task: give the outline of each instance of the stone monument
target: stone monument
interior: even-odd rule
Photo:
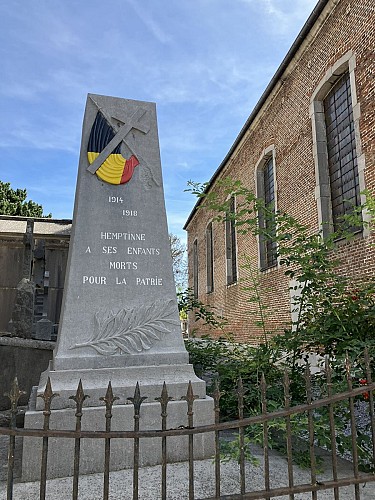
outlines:
[[[83,405],[88,407],[82,417],[82,429],[105,430],[103,398],[110,380],[116,400],[112,422],[112,430],[133,430],[133,408],[126,399],[134,396],[135,384],[139,382],[141,396],[147,397],[141,408],[140,429],[160,428],[160,404],[154,400],[160,396],[164,381],[173,400],[168,406],[168,427],[186,425],[186,402],[180,399],[185,396],[189,380],[198,399],[194,403],[195,425],[213,423],[213,402],[205,394],[205,383],[195,376],[184,346],[180,328],[165,210],[155,104],[89,94],[84,118],[72,230],[59,333],[53,359],[30,400],[30,407],[25,417],[25,428],[43,428],[43,399],[35,396],[42,395],[49,376],[53,391],[60,395],[52,400],[51,429],[74,429],[74,402],[69,397],[75,394],[80,378],[85,392],[89,397]],[[49,477],[71,475],[73,465],[73,442],[61,439],[50,445]],[[41,441],[25,438],[23,457],[23,480],[30,480],[39,477],[40,466],[36,458],[36,450]],[[103,467],[102,442],[83,444],[81,473],[101,471]],[[132,466],[132,444],[114,440],[111,463],[112,470]],[[160,461],[159,441],[148,440],[141,449],[141,465],[151,465]],[[186,445],[182,438],[173,438],[169,459],[176,461],[186,459]],[[196,453],[199,458],[208,457],[212,451],[212,440],[202,435],[196,438]]]

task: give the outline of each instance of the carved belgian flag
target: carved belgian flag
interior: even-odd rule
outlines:
[[[123,184],[129,181],[133,175],[134,169],[139,163],[138,159],[133,155],[128,159],[124,158],[121,153],[120,145],[118,145],[99,168],[96,172],[97,176],[102,180],[111,184]],[[112,128],[108,123],[102,113],[98,111],[96,118],[91,130],[88,145],[88,160],[91,165],[100,153],[113,138],[115,134]]]

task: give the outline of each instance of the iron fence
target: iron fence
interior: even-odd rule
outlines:
[[[326,364],[325,373],[328,393],[323,397],[313,398],[310,369],[306,367],[306,403],[291,406],[289,374],[284,373],[284,406],[276,411],[268,411],[266,394],[267,388],[266,379],[263,374],[260,383],[261,413],[248,417],[244,417],[244,405],[245,391],[241,378],[237,384],[238,420],[220,422],[220,389],[217,384],[213,393],[214,405],[214,424],[194,427],[193,422],[195,397],[190,381],[185,398],[189,425],[168,429],[168,405],[171,400],[165,382],[158,400],[160,404],[161,430],[141,430],[142,406],[147,398],[141,395],[140,387],[137,382],[133,398],[128,398],[133,406],[134,422],[132,431],[112,431],[111,424],[113,406],[118,399],[113,393],[110,381],[106,394],[101,399],[105,407],[105,431],[83,431],[81,425],[84,414],[84,402],[87,397],[80,381],[75,395],[70,396],[75,404],[75,430],[50,430],[51,400],[56,397],[49,379],[42,397],[44,401],[44,423],[42,429],[27,429],[16,427],[17,403],[22,393],[16,379],[8,395],[11,402],[11,412],[10,427],[0,427],[0,435],[9,437],[7,468],[7,500],[13,500],[15,438],[37,437],[42,439],[41,463],[39,495],[41,500],[46,498],[49,438],[74,438],[74,463],[72,483],[72,498],[77,500],[80,471],[81,441],[87,439],[104,440],[103,499],[108,500],[110,488],[110,473],[111,439],[130,439],[133,443],[133,500],[139,499],[140,440],[158,437],[161,443],[161,462],[160,497],[165,500],[168,496],[167,485],[168,464],[167,459],[168,438],[175,436],[188,436],[188,473],[189,477],[188,496],[189,500],[195,499],[194,466],[194,436],[198,434],[214,433],[214,496],[205,497],[206,500],[221,499],[269,499],[285,495],[294,500],[297,494],[310,492],[312,500],[318,499],[318,491],[332,490],[335,500],[339,500],[341,487],[352,486],[355,500],[361,500],[360,484],[375,482],[375,472],[362,472],[359,467],[357,443],[357,424],[355,410],[355,399],[364,395],[369,419],[369,434],[371,453],[370,469],[375,470],[375,437],[374,398],[375,384],[371,378],[369,355],[365,352],[366,384],[355,388],[348,361],[346,373],[346,390],[333,394],[331,368]],[[239,493],[221,494],[221,446],[220,433],[227,430],[237,431],[239,447]],[[287,472],[287,487],[271,487],[270,452],[269,446],[270,424],[276,419],[281,419],[285,426]],[[262,427],[264,485],[263,489],[251,490],[251,484],[247,484],[245,471],[246,459],[246,431],[256,425]],[[296,484],[294,476],[292,417],[300,414],[307,414],[307,425],[305,437],[309,447],[310,479],[308,483]],[[322,482],[317,479],[317,465],[314,427],[316,412],[325,407],[328,412],[328,424],[331,446],[331,478]],[[348,402],[348,431],[352,441],[352,474],[340,478],[338,471],[338,452],[336,438],[335,407],[343,401]],[[123,498],[119,490],[117,498]]]

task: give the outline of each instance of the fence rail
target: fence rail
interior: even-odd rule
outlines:
[[[9,428],[0,427],[0,435],[9,437],[7,488],[7,500],[13,500],[15,440],[17,436],[24,439],[42,437],[40,480],[40,499],[44,500],[46,496],[49,438],[69,438],[74,440],[74,469],[72,481],[72,498],[77,500],[80,473],[81,441],[87,439],[104,439],[103,480],[103,499],[108,500],[110,489],[110,472],[111,440],[116,439],[127,439],[133,442],[133,500],[139,499],[140,442],[149,438],[160,438],[161,448],[161,464],[160,497],[165,500],[168,496],[167,485],[167,459],[168,437],[187,436],[188,443],[189,485],[188,496],[189,500],[195,499],[194,470],[194,435],[210,433],[214,436],[215,495],[206,499],[269,499],[287,494],[291,500],[299,493],[311,493],[312,500],[317,499],[317,491],[333,490],[335,500],[339,500],[341,487],[353,486],[355,500],[361,500],[360,484],[375,482],[375,472],[360,472],[358,455],[355,401],[358,396],[364,396],[369,420],[369,433],[371,456],[370,470],[375,471],[375,434],[374,401],[375,383],[371,378],[369,354],[365,351],[366,384],[354,388],[349,362],[347,362],[346,390],[335,395],[332,391],[332,372],[327,362],[326,367],[327,396],[314,399],[311,384],[312,377],[307,366],[305,377],[306,383],[306,404],[290,406],[290,385],[288,374],[284,373],[284,407],[275,411],[268,411],[266,394],[267,388],[266,378],[262,376],[259,387],[260,391],[261,413],[248,417],[244,417],[244,404],[246,392],[240,378],[237,385],[238,407],[238,419],[228,422],[220,422],[220,389],[217,384],[213,393],[215,423],[197,427],[193,426],[195,396],[190,381],[185,396],[187,416],[187,426],[167,429],[169,396],[167,387],[164,382],[160,397],[156,399],[160,404],[161,429],[155,430],[142,430],[142,410],[146,397],[142,396],[139,384],[135,387],[134,396],[128,399],[133,406],[134,422],[132,431],[110,430],[114,405],[123,403],[113,393],[110,381],[106,394],[101,399],[103,403],[105,431],[81,430],[84,413],[84,403],[87,396],[80,380],[76,393],[70,397],[75,403],[75,430],[58,430],[50,428],[51,400],[59,395],[54,393],[49,378],[42,398],[44,402],[44,420],[42,429],[16,428],[17,403],[22,393],[16,378],[8,395],[11,402],[11,418]],[[236,429],[239,446],[239,494],[221,494],[221,451],[220,432]],[[287,487],[271,488],[269,442],[272,422],[280,418],[285,424],[286,433]],[[308,444],[311,469],[309,483],[295,484],[293,464],[293,445],[292,417],[303,413],[308,417],[305,438]],[[246,483],[246,431],[257,425],[262,427],[264,488],[251,491]],[[317,480],[317,466],[314,431],[316,411],[322,408],[328,408],[328,425],[331,443],[331,462],[332,478],[322,482]],[[347,422],[352,446],[351,457],[353,472],[350,476],[338,477],[338,453],[336,441],[335,406],[342,402],[348,402]]]

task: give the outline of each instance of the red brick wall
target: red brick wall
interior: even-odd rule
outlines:
[[[356,62],[355,77],[357,96],[360,107],[360,139],[365,160],[365,183],[368,190],[375,195],[375,169],[374,164],[375,142],[375,14],[373,0],[341,1],[329,3],[285,73],[275,92],[270,96],[230,160],[219,176],[240,179],[246,187],[255,192],[255,166],[260,159],[265,148],[272,144],[275,150],[275,155],[278,208],[287,212],[314,229],[318,228],[317,204],[315,198],[315,170],[313,152],[312,126],[309,111],[310,99],[327,70],[342,56],[351,50],[355,56]],[[238,245],[239,283],[226,287],[225,252],[225,232],[224,223],[214,222],[214,292],[206,294],[205,229],[213,214],[203,209],[199,209],[188,225],[189,271],[189,283],[192,287],[192,243],[197,237],[199,254],[199,300],[216,308],[217,312],[223,314],[229,321],[226,331],[232,332],[236,340],[256,342],[262,337],[262,333],[254,323],[258,319],[255,304],[247,302],[251,292],[244,290],[250,273],[241,267],[245,261],[241,257],[244,253],[253,259],[255,269],[258,264],[258,249],[256,240],[250,235],[238,235]],[[290,306],[288,282],[280,268],[261,273],[260,279],[263,298],[268,307],[268,327],[282,331],[283,325],[290,320]],[[341,271],[354,279],[375,274],[375,253],[374,238],[367,236],[338,246],[336,252],[341,261]],[[208,331],[190,317],[190,331],[197,327],[200,333]]]

